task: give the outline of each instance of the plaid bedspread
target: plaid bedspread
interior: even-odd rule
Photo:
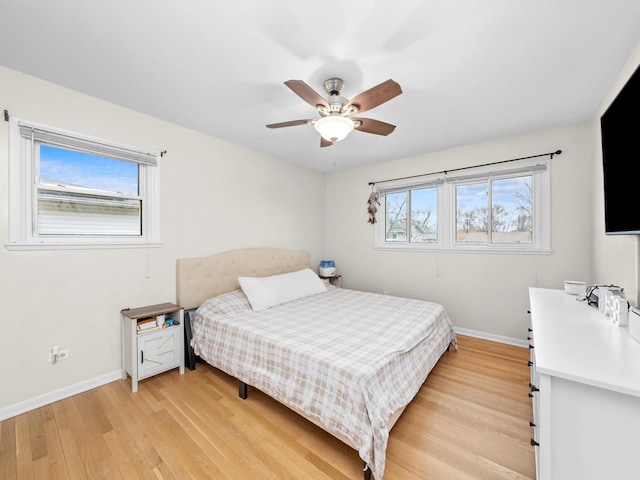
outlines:
[[[220,315],[219,302],[206,301],[197,311],[192,321],[194,352],[212,365],[317,420],[330,432],[346,437],[357,449],[361,458],[368,464],[377,480],[383,479],[388,438],[387,423],[392,413],[410,403],[441,355],[455,338],[449,317],[441,305],[423,301],[330,287],[326,292],[277,306],[264,311],[253,312],[240,289],[227,295],[233,304],[230,313]]]

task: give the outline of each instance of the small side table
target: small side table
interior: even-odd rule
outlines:
[[[322,279],[328,279],[331,284],[340,288],[342,288],[342,275],[340,274],[335,274],[337,275],[329,276],[318,276]]]
[[[138,381],[162,372],[178,367],[180,374],[184,374],[184,310],[180,306],[170,303],[165,303],[138,308],[121,310],[122,332],[122,378],[126,379],[128,373],[132,380],[132,392],[138,392]]]

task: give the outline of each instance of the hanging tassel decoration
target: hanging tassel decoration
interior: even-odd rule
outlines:
[[[369,197],[367,204],[367,210],[369,218],[368,219],[368,223],[372,224],[376,224],[376,217],[375,217],[377,210],[377,205],[381,205],[378,200],[378,195],[376,192],[372,192]]]

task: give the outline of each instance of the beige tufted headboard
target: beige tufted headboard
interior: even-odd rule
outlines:
[[[207,299],[239,288],[238,276],[247,276],[262,277],[296,271],[309,267],[310,256],[308,251],[297,251],[269,248],[253,248],[230,251],[205,257],[178,259],[176,263],[176,273],[177,303],[185,309],[196,308]]]

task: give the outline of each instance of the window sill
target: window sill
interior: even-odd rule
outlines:
[[[16,242],[4,244],[6,248],[11,251],[32,251],[55,250],[70,250],[93,249],[118,249],[141,248],[155,248],[162,247],[164,243],[155,241],[151,242],[142,242],[125,241],[121,242],[63,242],[47,243],[43,242],[33,243],[29,243],[25,242],[21,243]]]
[[[404,245],[392,246],[374,246],[372,250],[379,251],[393,251],[416,252],[450,253],[475,254],[505,254],[528,255],[550,255],[553,253],[551,249],[540,249],[530,248],[526,249],[518,248],[493,247],[489,248],[468,247],[462,248],[450,248],[428,247],[411,247]]]

